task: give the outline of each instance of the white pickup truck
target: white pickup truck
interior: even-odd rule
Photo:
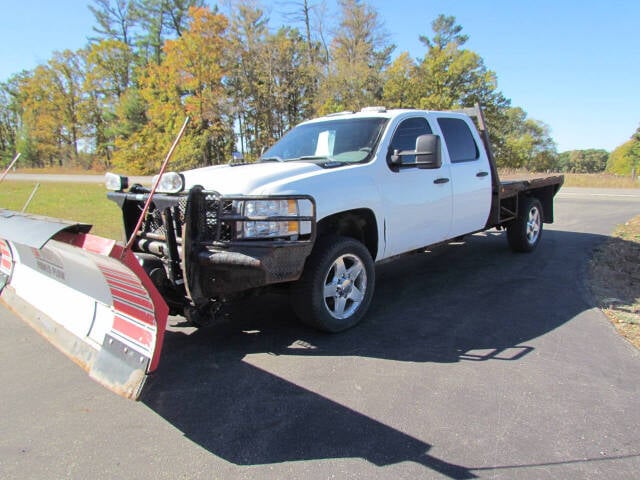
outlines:
[[[262,155],[258,162],[208,167],[179,173],[171,171],[158,177],[151,190],[137,184],[128,189],[126,177],[107,173],[108,196],[122,207],[127,244],[90,234],[91,225],[0,209],[0,299],[104,386],[128,398],[139,398],[147,378],[159,367],[168,313],[183,314],[197,326],[212,324],[227,300],[275,288],[288,292],[299,319],[321,330],[336,332],[352,327],[364,317],[374,294],[376,262],[489,228],[505,229],[509,244],[514,251],[531,252],[541,239],[543,222],[553,222],[553,199],[563,182],[562,176],[503,182],[499,181],[480,107],[464,112],[438,112],[368,108],[358,113],[339,113],[299,124]]]
[[[141,207],[150,194],[149,189],[134,184],[128,191],[124,177],[110,176],[113,191],[108,196],[122,207],[127,237],[135,235],[134,253],[172,310],[184,314],[197,325],[207,324],[224,302],[242,293],[255,292],[270,286],[288,287],[294,310],[302,321],[322,330],[336,332],[356,325],[366,313],[374,293],[376,263],[407,252],[490,228],[506,229],[509,244],[514,251],[531,252],[541,239],[543,222],[553,222],[553,199],[563,182],[563,176],[504,182],[499,181],[480,107],[461,112],[399,110],[371,107],[358,112],[337,113],[301,123],[265,152],[256,163],[238,163],[163,174],[142,227],[134,233]],[[478,131],[471,117],[478,121]]]

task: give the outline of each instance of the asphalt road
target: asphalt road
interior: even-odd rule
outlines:
[[[503,234],[492,232],[473,236],[463,245],[446,246],[378,266],[377,292],[368,318],[359,327],[338,335],[322,335],[298,325],[282,297],[254,299],[233,311],[234,321],[206,333],[183,327],[176,318],[165,340],[163,362],[139,403],[124,400],[103,389],[15,316],[0,308],[3,333],[0,345],[0,479],[106,478],[149,479],[447,479],[485,478],[490,479],[637,479],[640,465],[640,353],[618,335],[592,303],[585,283],[590,253],[618,223],[640,213],[640,192],[564,189],[557,199],[556,224],[546,227],[540,247],[531,255],[510,253]]]

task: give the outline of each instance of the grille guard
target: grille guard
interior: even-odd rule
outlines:
[[[176,195],[156,194],[134,244],[134,250],[143,253],[151,253],[164,259],[170,283],[189,302],[200,306],[220,294],[245,290],[267,284],[295,280],[301,272],[306,258],[310,252],[316,237],[316,202],[310,195],[277,195],[227,196],[196,186],[188,192]],[[303,224],[310,226],[297,238],[236,239],[235,235],[237,223],[247,221],[279,221],[298,222],[300,232]],[[294,200],[308,203],[307,214],[271,217],[239,215],[232,208],[235,201],[249,201],[254,200]],[[128,237],[132,234],[140,209],[148,197],[148,193],[109,193],[109,197],[121,206],[125,222],[125,229]],[[286,262],[283,248],[292,257],[292,261]],[[252,270],[248,279],[246,269]],[[223,279],[215,278],[222,273]],[[217,280],[216,287],[210,286]]]

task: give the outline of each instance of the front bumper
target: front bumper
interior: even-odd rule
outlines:
[[[271,284],[297,280],[301,276],[305,261],[311,251],[312,243],[304,244],[260,247],[250,247],[236,246],[228,250],[222,250],[213,246],[198,250],[193,261],[185,270],[193,272],[188,283],[191,292],[197,296],[207,298],[234,293]]]

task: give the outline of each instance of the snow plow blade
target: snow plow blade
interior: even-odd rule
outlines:
[[[119,395],[132,399],[137,399],[147,378],[158,366],[168,313],[168,307],[130,250],[115,241],[88,234],[91,226],[52,218],[24,214],[0,209],[0,297],[4,303],[59,349],[87,371],[90,377]]]

